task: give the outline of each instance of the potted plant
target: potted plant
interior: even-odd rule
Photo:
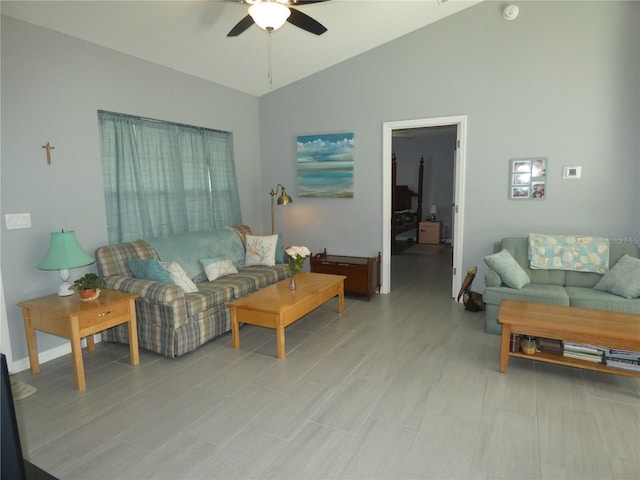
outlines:
[[[82,300],[95,300],[99,295],[104,282],[99,276],[94,273],[89,273],[74,281],[73,287],[78,290],[78,291]]]

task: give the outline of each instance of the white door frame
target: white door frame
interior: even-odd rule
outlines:
[[[385,294],[390,292],[391,242],[391,217],[392,199],[391,195],[392,159],[392,130],[457,125],[457,142],[455,174],[454,204],[452,213],[454,217],[453,246],[452,298],[456,297],[461,285],[464,229],[464,204],[466,156],[467,116],[463,115],[399,121],[383,122],[382,188],[383,214],[383,238],[381,276],[381,293]]]

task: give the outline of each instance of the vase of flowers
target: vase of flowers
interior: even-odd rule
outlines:
[[[310,252],[308,248],[304,246],[290,246],[285,251],[288,257],[288,263],[289,269],[291,273],[290,282],[290,290],[296,290],[295,274],[301,271],[303,265],[306,257],[310,255]]]

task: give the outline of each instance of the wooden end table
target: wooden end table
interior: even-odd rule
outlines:
[[[334,297],[338,296],[339,303],[338,308],[341,315],[344,311],[344,282],[345,276],[303,272],[296,275],[297,290],[289,290],[290,279],[286,279],[271,285],[251,294],[231,302],[227,305],[231,312],[232,326],[232,345],[235,350],[240,347],[239,324],[245,323],[275,329],[277,338],[277,356],[280,360],[285,358],[285,342],[284,329],[305,315]]]
[[[137,365],[139,361],[138,343],[135,304],[136,295],[108,290],[102,290],[98,300],[82,301],[77,293],[71,296],[61,297],[55,294],[17,303],[22,308],[30,365],[31,374],[38,374],[40,370],[35,331],[37,330],[69,339],[71,346],[76,390],[85,390],[86,386],[82,353],[81,339],[86,338],[88,351],[95,350],[94,334],[115,326],[126,323],[128,324],[131,365]]]

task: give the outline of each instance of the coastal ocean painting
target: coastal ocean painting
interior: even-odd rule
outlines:
[[[302,136],[297,136],[298,196],[311,197],[353,198],[354,133],[341,133],[339,134],[329,134]]]

